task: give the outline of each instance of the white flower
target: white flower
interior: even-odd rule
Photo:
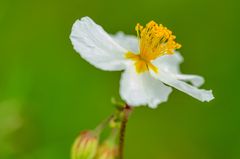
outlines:
[[[173,36],[171,31],[161,25],[159,25],[152,21],[147,24],[145,28],[138,24],[137,24],[136,29],[138,37],[123,34],[125,33],[120,32],[115,35],[110,35],[104,31],[102,27],[96,24],[93,20],[88,17],[84,17],[80,20],[78,20],[74,23],[70,37],[75,50],[86,60],[97,68],[108,71],[117,71],[124,70],[120,82],[120,95],[125,102],[131,106],[147,105],[152,108],[156,108],[158,104],[167,101],[169,95],[172,91],[171,86],[201,101],[209,101],[214,98],[211,90],[198,89],[197,87],[201,86],[205,81],[202,77],[195,75],[190,75],[180,74],[179,65],[183,60],[182,56],[178,52],[174,51],[182,46],[175,42],[175,36]],[[188,84],[187,82],[191,83],[192,85]]]

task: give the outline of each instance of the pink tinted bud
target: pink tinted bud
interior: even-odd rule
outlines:
[[[71,153],[72,158],[70,159],[93,159],[96,153],[98,144],[99,137],[98,136],[95,132],[91,131],[84,131],[80,133],[80,134],[75,141],[72,148],[72,155]]]

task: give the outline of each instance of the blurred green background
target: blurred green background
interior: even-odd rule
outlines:
[[[165,25],[173,31],[177,37],[177,41],[184,46],[180,50],[186,61],[181,65],[183,73],[194,73],[204,76],[206,80],[204,88],[213,89],[216,99],[209,103],[202,103],[176,90],[172,93],[167,103],[162,104],[155,110],[144,107],[137,108],[132,115],[127,128],[126,147],[126,159],[240,159],[240,107],[239,60],[240,56],[238,48],[239,44],[239,0],[164,0],[130,1],[96,0],[92,1],[74,0],[63,1],[55,0],[0,0],[0,159],[65,159],[69,158],[70,147],[74,139],[80,130],[93,128],[103,119],[114,110],[109,98],[118,95],[120,72],[106,72],[96,69],[81,58],[73,49],[69,39],[70,30],[74,21],[86,15],[92,18],[110,33],[114,33],[121,30],[129,34],[135,34],[135,26],[137,22],[144,24],[151,20],[154,20]]]

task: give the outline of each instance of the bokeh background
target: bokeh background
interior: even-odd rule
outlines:
[[[165,25],[173,31],[177,37],[177,41],[184,46],[180,50],[186,61],[181,65],[183,73],[194,73],[204,76],[206,80],[204,88],[213,89],[216,99],[209,103],[202,103],[176,90],[171,95],[168,102],[160,105],[157,109],[150,109],[146,107],[137,108],[132,115],[128,125],[126,137],[126,159],[240,159],[240,117],[239,50],[239,0],[160,0],[134,1],[124,0],[120,1],[106,0],[65,0],[0,0],[0,159],[65,159],[69,158],[70,147],[74,139],[80,130],[93,128],[103,119],[114,110],[113,106],[110,101],[111,97],[118,97],[120,72],[104,72],[95,68],[83,60],[73,49],[69,39],[71,27],[75,20],[87,15],[103,26],[110,34],[121,30],[129,34],[135,34],[135,26],[137,22],[144,24],[151,20],[154,20]]]

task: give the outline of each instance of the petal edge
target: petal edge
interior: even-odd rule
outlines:
[[[100,69],[105,70],[111,71],[122,70],[125,68],[125,62],[124,55],[127,51],[119,45],[104,31],[102,27],[96,24],[91,18],[87,17],[84,17],[80,19],[82,20],[76,20],[76,21],[73,25],[72,30],[70,35],[70,39],[73,45],[75,50],[87,61],[91,64]]]
[[[157,79],[161,80],[162,82],[175,88],[197,99],[203,102],[206,101],[208,102],[214,99],[214,97],[212,93],[212,90],[209,90],[199,89],[184,82],[179,80],[172,74],[167,74],[169,73],[162,71],[164,70],[159,70],[159,73],[156,73],[152,71],[150,71],[152,76]]]

